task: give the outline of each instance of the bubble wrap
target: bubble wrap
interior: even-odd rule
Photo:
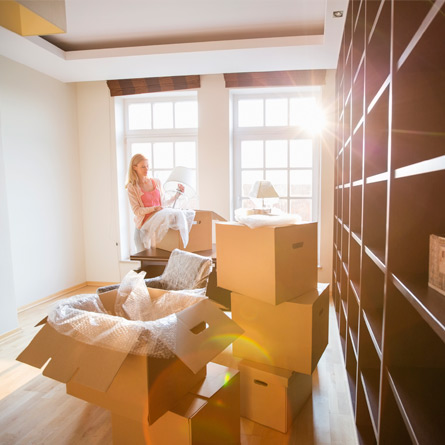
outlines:
[[[195,210],[186,210],[171,208],[164,208],[156,213],[147,220],[141,228],[143,245],[148,249],[163,239],[167,233],[169,229],[178,230],[180,234],[184,247],[186,247],[189,239],[189,235],[195,216]]]
[[[114,314],[108,313],[97,294],[79,295],[60,301],[48,315],[48,323],[61,334],[69,336],[80,342],[103,347],[121,352],[160,358],[171,358],[175,356],[177,318],[175,314],[197,303],[207,297],[177,292],[168,292],[157,298],[151,298],[143,279],[144,273],[138,274],[131,272],[124,278],[121,294],[118,290]]]
[[[285,226],[291,224],[297,224],[301,222],[301,218],[300,215],[283,213],[277,209],[273,209],[273,213],[269,214],[249,214],[248,209],[239,209],[235,210],[235,220],[241,224],[245,225],[252,229],[258,227],[269,226],[278,227]]]

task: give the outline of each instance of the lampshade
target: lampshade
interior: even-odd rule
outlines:
[[[180,166],[176,166],[172,171],[164,184],[164,190],[167,192],[176,192],[178,189],[178,185],[181,184],[184,186],[184,190],[183,195],[187,197],[191,197],[196,194],[193,185],[194,183],[193,171],[186,167]]]
[[[249,192],[248,196],[252,198],[274,198],[279,196],[275,189],[270,181],[262,180],[260,181],[256,181]]]

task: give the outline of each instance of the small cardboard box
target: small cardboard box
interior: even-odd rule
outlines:
[[[232,319],[246,332],[232,344],[234,355],[241,358],[310,375],[315,368],[328,343],[329,299],[329,284],[319,284],[317,290],[313,290],[292,300],[277,305],[273,305],[259,301],[251,297],[235,293],[231,294]]]
[[[445,235],[436,235],[432,234],[430,237],[429,262],[429,278],[428,282],[428,286],[445,296]]]
[[[312,376],[246,360],[242,360],[239,364],[241,379],[241,416],[284,433],[286,433],[303,406],[312,393]]]
[[[189,241],[186,247],[184,247],[179,231],[177,230],[170,229],[162,240],[156,244],[156,248],[172,252],[176,248],[190,252],[198,252],[212,249],[212,222],[214,219],[223,221],[225,219],[214,212],[202,210],[196,210],[195,218],[189,234]]]
[[[209,362],[206,379],[194,388],[176,405],[150,426],[146,421],[138,422],[113,413],[112,418],[113,441],[114,445],[141,445],[145,444],[160,445],[167,445],[240,444],[240,379],[238,371]]]
[[[40,368],[50,359],[42,374],[67,384],[67,392],[82,399],[114,411],[118,414],[138,420],[145,419],[150,423],[154,422],[181,399],[193,387],[205,378],[206,364],[236,338],[243,331],[212,302],[206,298],[191,307],[176,313],[177,323],[175,358],[161,359],[124,353],[101,347],[82,343],[58,332],[48,324],[44,325],[28,346],[16,359],[32,366]],[[115,290],[99,295],[105,307],[112,314],[117,291]],[[150,297],[155,298],[166,292],[159,289],[149,289]]]
[[[280,304],[317,287],[317,223],[296,224],[280,227],[261,227],[253,229],[243,225],[234,223],[216,223],[217,286],[272,304]]]

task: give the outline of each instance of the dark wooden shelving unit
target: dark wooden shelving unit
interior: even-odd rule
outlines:
[[[445,234],[445,0],[351,0],[348,7],[336,78],[337,131],[335,172],[334,211],[333,296],[359,439],[362,444],[391,444],[396,443],[445,444],[445,296],[428,287],[429,247],[430,234]]]

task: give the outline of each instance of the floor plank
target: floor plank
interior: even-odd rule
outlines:
[[[37,332],[36,323],[43,319],[54,301],[24,310],[19,315],[20,330],[0,340],[0,445],[107,445],[112,443],[111,424],[111,417],[108,411],[90,404],[66,394],[64,385],[42,375],[40,370],[16,361],[16,357],[27,345]],[[241,445],[354,445],[358,444],[351,403],[334,311],[331,303],[330,308],[330,320],[329,343],[313,375],[313,389],[312,396],[303,407],[288,433],[284,434],[241,417]],[[96,292],[94,287],[85,287],[72,293],[72,295]]]

